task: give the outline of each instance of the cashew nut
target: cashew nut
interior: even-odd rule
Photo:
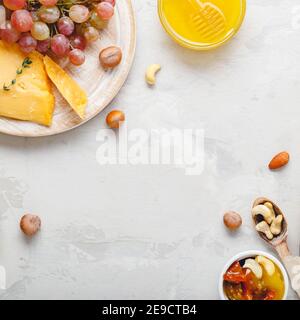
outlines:
[[[276,216],[273,205],[271,202],[265,202],[264,205],[269,208],[272,212],[275,218],[275,216]]]
[[[261,215],[263,216],[265,221],[269,224],[271,224],[275,217],[274,213],[266,206],[264,205],[256,205],[252,210],[252,214],[254,218],[257,215]]]
[[[256,277],[256,278],[261,279],[263,274],[263,271],[261,267],[256,260],[252,259],[247,259],[244,264],[243,267],[244,268],[250,269]]]
[[[275,266],[273,262],[269,259],[265,257],[260,255],[255,258],[256,262],[263,266],[263,267],[269,276],[273,276],[273,275],[275,272]]]
[[[260,232],[264,233],[269,240],[272,240],[274,236],[273,235],[270,229],[270,227],[267,223],[266,221],[262,221],[256,225],[256,229],[259,233]]]
[[[146,82],[150,85],[154,85],[156,82],[156,73],[161,70],[161,66],[158,64],[153,64],[149,66],[148,67],[146,71]]]
[[[281,233],[282,229],[282,225],[283,217],[282,215],[278,215],[273,221],[271,225],[270,230],[271,231],[273,235],[279,235]]]

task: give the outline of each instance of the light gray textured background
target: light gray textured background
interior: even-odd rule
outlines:
[[[289,221],[289,243],[293,252],[298,253],[300,234],[299,206],[300,174],[299,128],[300,106],[300,28],[297,28],[296,0],[277,1],[275,6],[273,0],[249,0],[247,16],[240,32],[228,45],[216,51],[204,53],[191,52],[178,46],[167,37],[160,25],[156,12],[156,0],[135,0],[138,36],[136,58],[128,80],[120,93],[108,109],[84,126],[62,135],[38,139],[25,139],[0,135],[0,263],[6,267],[8,274],[8,289],[0,291],[1,299],[72,298],[99,299],[218,299],[217,283],[222,266],[232,255],[247,249],[269,250],[253,231],[250,216],[250,207],[255,198],[263,195],[271,198],[281,206]],[[126,111],[128,128],[203,128],[205,132],[205,170],[201,176],[186,176],[183,170],[168,166],[100,166],[96,160],[97,143],[95,134],[105,126],[105,114],[114,107]],[[36,213],[41,216],[43,227],[39,235],[30,241],[26,240],[18,229],[19,218],[26,212]],[[229,209],[241,212],[245,225],[234,235],[229,234],[222,225],[223,212]],[[275,152],[288,150],[293,160],[283,171],[274,173],[267,170],[266,165]],[[154,62],[163,65],[156,88],[149,89],[144,82],[145,67]]]

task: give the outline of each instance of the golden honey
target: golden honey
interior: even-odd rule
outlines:
[[[275,294],[274,300],[282,300],[284,295],[285,290],[285,286],[283,276],[278,266],[276,264],[275,266],[275,271],[274,275],[270,276],[265,272],[263,274],[262,282],[264,286],[268,288],[272,288],[274,290]]]
[[[244,19],[246,6],[246,0],[212,0],[208,1],[194,0],[158,0],[158,8],[159,14],[162,24],[169,35],[178,43],[186,47],[198,50],[208,50],[219,46],[225,43],[234,36],[239,29]]]

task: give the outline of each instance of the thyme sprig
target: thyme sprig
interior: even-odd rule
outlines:
[[[22,74],[24,70],[24,69],[29,68],[32,63],[32,60],[28,57],[27,57],[23,60],[22,65],[22,66],[16,70],[16,78],[14,78],[7,86],[4,82],[3,86],[3,90],[6,91],[10,91],[12,87],[13,86],[15,85],[17,80],[17,76]]]

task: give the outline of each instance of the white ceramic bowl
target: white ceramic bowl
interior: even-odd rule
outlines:
[[[282,273],[284,279],[285,289],[284,295],[282,300],[286,300],[289,288],[289,279],[286,271],[281,262],[271,254],[262,251],[254,250],[248,250],[250,251],[245,251],[238,254],[233,257],[227,262],[222,271],[219,280],[219,293],[221,300],[228,300],[228,299],[224,292],[223,285],[223,276],[230,266],[236,261],[238,261],[246,258],[255,256],[260,255],[264,256],[274,262],[279,268]]]

